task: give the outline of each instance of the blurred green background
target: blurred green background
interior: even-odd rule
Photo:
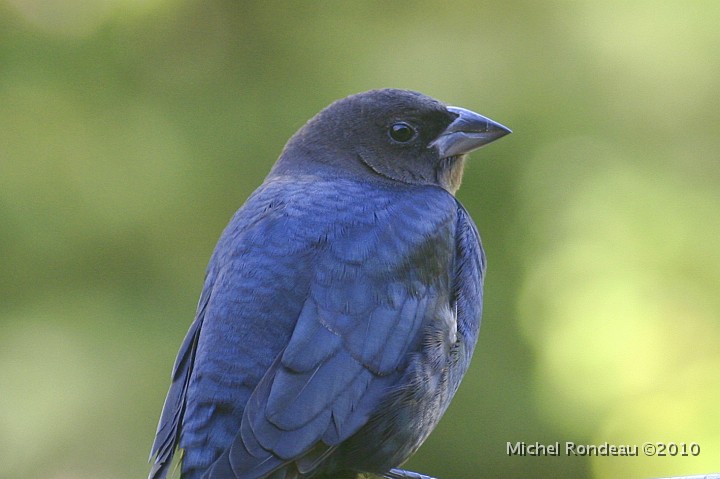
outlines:
[[[287,138],[311,116],[336,98],[377,87],[406,87],[482,113],[513,128],[514,134],[472,156],[459,195],[479,225],[489,260],[483,328],[473,366],[441,425],[407,466],[446,479],[501,477],[643,478],[720,471],[720,135],[720,3],[715,1],[671,2],[521,1],[485,2],[240,2],[225,0],[0,0],[0,478],[82,479],[146,477],[149,453],[175,353],[192,319],[207,260],[225,223],[266,174]],[[507,457],[506,443],[520,441],[633,444],[649,441],[697,442],[702,448],[698,457]]]

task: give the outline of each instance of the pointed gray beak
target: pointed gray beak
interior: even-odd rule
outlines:
[[[511,130],[502,125],[472,111],[458,107],[450,106],[446,108],[459,116],[429,145],[436,148],[441,158],[462,155],[477,149],[510,133]]]

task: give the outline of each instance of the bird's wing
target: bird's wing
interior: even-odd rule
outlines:
[[[153,466],[149,475],[149,479],[163,479],[167,475],[178,440],[180,425],[185,405],[185,398],[192,370],[196,348],[206,308],[210,294],[210,289],[206,288],[201,295],[195,319],[191,325],[180,348],[171,376],[172,382],[165,401],[150,455],[150,460],[154,460]]]
[[[299,196],[303,191],[302,184],[279,185],[275,182],[262,185],[236,213],[221,236],[209,264],[196,315],[177,356],[169,389],[151,453],[151,460],[155,458],[149,479],[165,479],[177,446],[183,447],[183,475],[189,475],[205,469],[216,453],[230,442],[234,434],[227,435],[226,430],[238,427],[247,398],[275,356],[286,344],[296,318],[304,297],[303,286],[307,283],[303,259],[311,248],[312,238],[297,238],[289,242],[288,233],[294,231],[314,231],[317,227],[300,208],[286,208],[286,197]]]
[[[483,284],[486,268],[486,259],[479,234],[476,227],[469,214],[458,201],[457,205],[456,256],[453,281],[453,292],[454,304],[457,311],[458,331],[464,338],[463,347],[466,358],[465,368],[460,368],[456,372],[461,378],[469,364],[478,338],[483,302]]]
[[[407,362],[409,352],[420,348],[420,330],[427,321],[449,311],[452,292],[451,277],[454,260],[457,212],[452,197],[443,193],[418,201],[392,206],[390,212],[375,212],[373,224],[347,225],[329,239],[323,254],[317,256],[308,294],[287,347],[280,353],[253,392],[245,408],[240,430],[232,444],[215,463],[208,478],[261,478],[289,464],[302,474],[310,473],[333,449],[363,426],[398,380]]]

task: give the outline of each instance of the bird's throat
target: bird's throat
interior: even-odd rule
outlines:
[[[437,170],[437,182],[445,189],[454,195],[461,185],[465,161],[465,155],[458,155],[445,158],[442,159]]]

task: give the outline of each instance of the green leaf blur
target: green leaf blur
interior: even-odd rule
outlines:
[[[499,2],[252,2],[224,0],[0,0],[0,478],[86,479],[143,477],[175,354],[192,318],[210,253],[228,219],[265,176],[288,137],[311,116],[336,98],[378,87],[409,88],[479,112],[514,129],[514,134],[472,155],[459,196],[479,225],[489,260],[484,321],[473,366],[442,423],[406,467],[448,479],[487,477],[641,478],[720,471],[720,188],[719,137],[720,3],[710,1],[680,2],[509,1]],[[506,442],[555,443],[640,444],[646,441],[699,443],[698,457],[509,457]]]

